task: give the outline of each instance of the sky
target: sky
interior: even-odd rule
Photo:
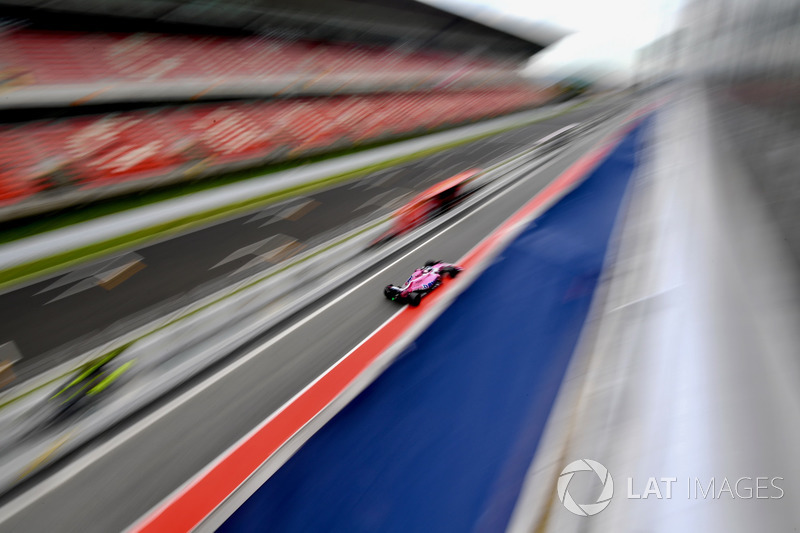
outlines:
[[[572,33],[534,57],[526,72],[538,76],[550,76],[589,67],[607,72],[615,79],[627,80],[633,73],[636,50],[669,31],[681,4],[680,0],[426,0],[442,7],[450,6],[476,10],[484,17],[501,17],[522,18],[533,23],[542,23],[555,26]]]

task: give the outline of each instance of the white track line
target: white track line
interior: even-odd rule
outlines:
[[[249,352],[168,403],[66,466],[39,484],[19,496],[0,509],[0,524],[5,522],[38,500],[63,485],[97,460],[110,453],[157,421],[163,418],[248,362],[262,353],[276,343],[329,309],[388,269],[460,224],[451,224],[433,235],[356,285],[286,329],[280,332]],[[465,215],[464,219],[473,216],[517,188],[561,159],[568,151],[564,151],[532,172],[525,178],[517,181]],[[286,408],[284,403],[276,412]]]

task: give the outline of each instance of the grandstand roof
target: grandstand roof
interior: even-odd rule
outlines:
[[[505,23],[498,24],[479,16],[473,17],[467,12],[441,8],[414,0],[139,0],[135,2],[128,0],[0,0],[6,17],[27,19],[39,24],[80,26],[84,29],[167,31],[171,27],[184,32],[187,28],[255,33],[286,37],[357,42],[368,42],[413,48],[426,47],[521,58],[534,54],[561,36],[549,31]],[[88,20],[94,20],[89,29]]]

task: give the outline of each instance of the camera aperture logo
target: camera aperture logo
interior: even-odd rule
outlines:
[[[614,490],[613,479],[605,466],[598,462],[588,459],[581,459],[571,463],[562,470],[557,483],[557,492],[559,499],[566,509],[579,516],[593,516],[604,510],[610,503]],[[577,504],[569,492],[569,486],[575,473],[583,471],[593,471],[598,477],[603,487],[595,503]]]

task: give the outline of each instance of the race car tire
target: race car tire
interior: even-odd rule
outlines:
[[[391,285],[387,285],[384,289],[384,295],[387,299],[392,300],[395,298],[395,292],[392,287]]]
[[[421,299],[421,297],[420,293],[416,292],[412,292],[408,297],[408,304],[413,307],[417,307],[420,303]]]
[[[430,261],[430,260],[425,262],[424,267],[428,267],[433,266],[438,263],[436,262],[438,261]]]

